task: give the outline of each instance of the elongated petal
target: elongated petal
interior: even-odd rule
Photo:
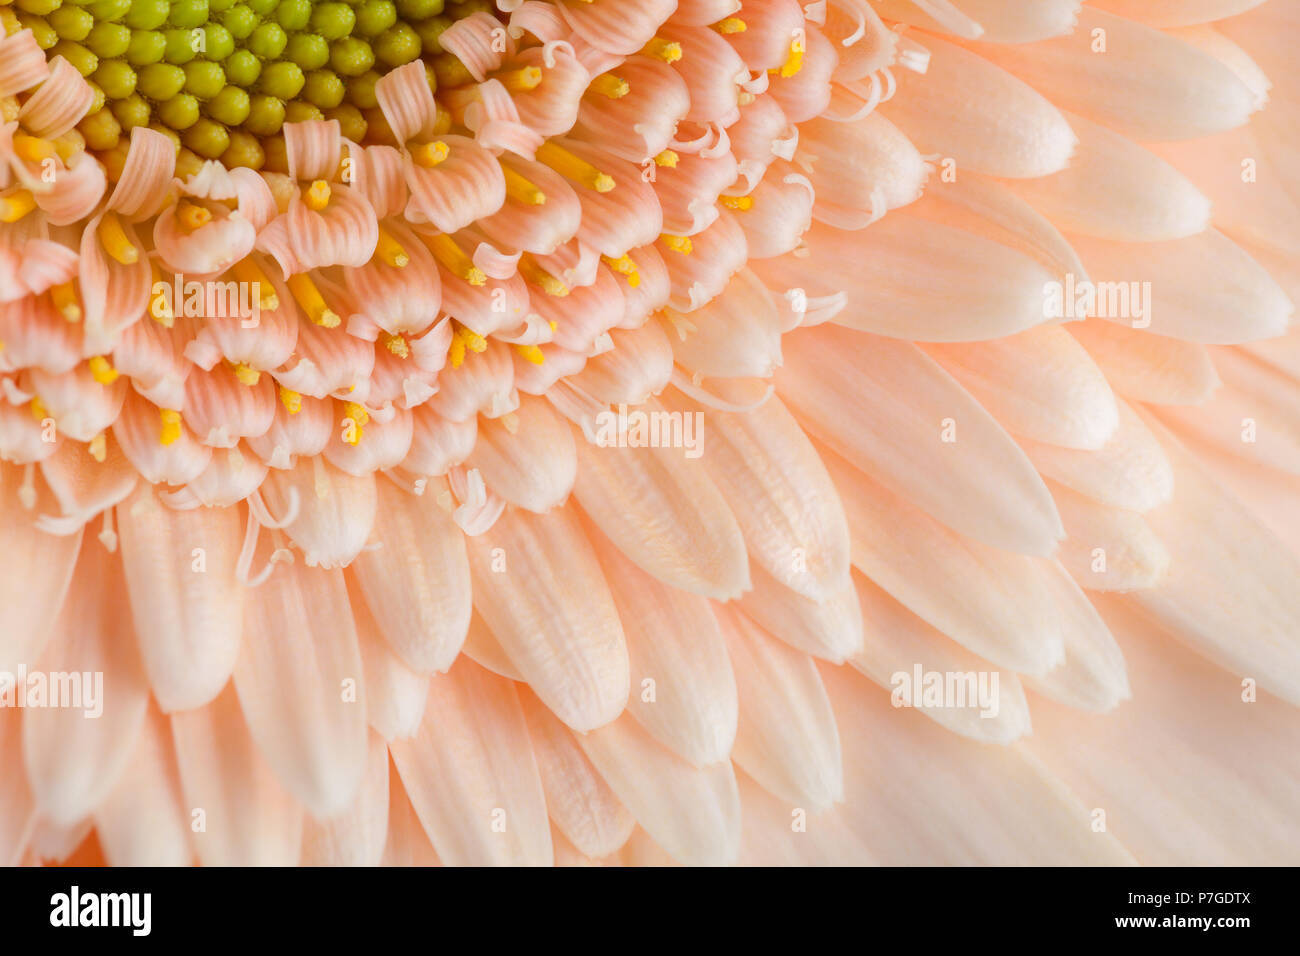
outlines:
[[[241,533],[238,509],[200,507],[189,511],[172,511],[164,506],[150,487],[142,485],[118,510],[118,529],[127,584],[140,651],[153,694],[164,712],[193,709],[209,702],[218,694],[233,672],[243,630],[244,586],[235,578]]]
[[[780,391],[808,430],[885,485],[957,531],[997,547],[1032,554],[1049,554],[1063,533],[1047,488],[1004,430],[951,377],[913,345],[841,329],[824,327],[787,336],[788,361],[777,380]]]
[[[342,572],[303,568],[297,562],[278,568],[263,585],[247,593],[244,622],[247,635],[234,671],[234,682],[250,732],[283,783],[315,816],[328,816],[342,810],[353,799],[365,771],[366,723],[360,652]]]
[[[388,829],[389,793],[389,756],[385,741],[377,733],[371,732],[367,748],[365,776],[352,803],[340,813],[323,820],[308,818],[304,824],[302,864],[310,866],[378,866],[382,858]]]
[[[452,665],[465,639],[472,605],[468,560],[463,533],[435,501],[432,494],[418,496],[407,493],[389,481],[376,480],[377,504],[373,535],[380,548],[361,552],[352,568],[373,619],[387,643],[407,666],[419,673],[444,672]]]
[[[734,861],[739,851],[740,829],[740,804],[730,761],[699,770],[657,743],[629,714],[615,722],[578,739],[589,759],[640,824],[676,861],[689,865],[724,865]]]
[[[513,685],[462,659],[446,674],[433,678],[420,732],[413,740],[391,743],[391,752],[407,794],[440,859],[447,865],[549,865],[552,855],[545,800],[522,709]]]
[[[194,850],[203,866],[291,866],[299,862],[303,823],[302,807],[286,792],[249,734],[233,684],[228,686],[216,699],[204,707],[171,715],[171,726]]]
[[[567,727],[560,723],[534,695],[525,690],[521,698],[546,800],[548,814],[568,839],[587,857],[602,857],[616,851],[628,840],[636,822],[591,764]]]
[[[48,691],[44,706],[33,702],[31,674],[27,684],[28,698],[23,720],[23,763],[41,813],[57,824],[70,825],[88,815],[112,790],[128,764],[145,718],[149,692],[131,631],[131,617],[121,598],[124,586],[120,562],[97,542],[82,549],[73,582],[78,598],[65,604],[54,626],[52,638],[33,669],[42,675]]]
[[[812,659],[766,634],[745,616],[721,607],[716,610],[736,675],[741,711],[733,757],[735,762],[772,794],[817,812],[844,798],[839,735],[829,701]]]
[[[566,508],[538,516],[508,508],[491,530],[469,541],[469,554],[478,611],[511,660],[538,695],[567,725],[582,733],[612,721],[625,708],[629,686],[628,657],[621,624],[595,556],[574,514]]]

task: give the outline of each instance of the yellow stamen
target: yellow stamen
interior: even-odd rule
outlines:
[[[92,458],[97,462],[102,463],[106,460],[107,452],[107,443],[105,433],[101,432],[92,438],[88,444],[88,451]]]
[[[547,140],[536,152],[536,159],[567,178],[580,183],[601,193],[610,192],[615,186],[615,181],[609,176],[571,152]]]
[[[176,215],[180,224],[185,231],[192,232],[207,224],[212,218],[211,211],[205,207],[183,200],[177,203]]]
[[[299,273],[289,277],[286,283],[294,298],[313,323],[326,328],[336,328],[341,322],[340,316],[329,308],[316,285],[307,273]]]
[[[279,307],[278,296],[271,281],[252,258],[244,258],[231,267],[231,272],[237,280],[245,283],[249,286],[257,289],[259,296],[259,305],[262,310],[273,311]]]
[[[420,143],[409,148],[413,162],[417,165],[427,168],[433,168],[445,161],[449,154],[449,147],[441,139],[427,143]]]
[[[111,364],[105,356],[93,356],[88,361],[88,368],[95,381],[103,385],[110,385],[118,379],[120,374]]]
[[[627,81],[611,74],[606,73],[599,76],[590,83],[588,89],[612,99],[619,99],[627,95],[630,91],[630,86]]]
[[[683,52],[680,44],[676,42],[671,42],[655,36],[642,50],[641,53],[667,63],[677,62],[682,58]]]
[[[49,417],[48,411],[39,397],[34,397],[30,403],[30,411],[34,419],[38,421],[42,421]]]
[[[55,306],[68,322],[78,322],[83,318],[83,313],[74,283],[71,281],[53,286],[50,291],[51,297]]]
[[[536,345],[515,345],[516,351],[527,361],[535,365],[542,365],[545,361],[545,355],[541,349]]]
[[[409,264],[410,257],[397,239],[381,226],[378,232],[379,237],[375,252],[375,256],[388,265],[401,268]]]
[[[464,326],[459,326],[456,333],[464,342],[469,351],[476,353],[481,353],[485,351],[487,346],[487,341],[485,337],[478,333]]]
[[[745,21],[736,17],[728,17],[712,25],[712,28],[720,34],[727,35],[742,33],[747,30],[747,25]]]
[[[563,297],[568,295],[570,291],[566,284],[558,278],[544,269],[530,256],[526,254],[520,259],[518,266],[520,272],[528,282],[540,288],[549,295],[557,297]]]
[[[531,91],[539,86],[543,78],[542,70],[534,65],[496,75],[494,78],[502,82],[507,89],[513,92]]]
[[[431,235],[422,236],[424,242],[436,259],[447,269],[473,286],[482,286],[486,284],[487,275],[473,263],[451,236],[444,234]]]
[[[58,152],[53,142],[16,131],[13,137],[13,148],[18,157],[28,162],[35,163],[40,163],[47,159],[55,157]]]
[[[693,245],[690,238],[666,234],[662,234],[660,238],[671,250],[683,254],[690,254],[693,250]]]
[[[448,358],[453,369],[459,368],[463,363],[465,357],[466,349],[464,342],[459,336],[454,335],[450,344]]]
[[[745,211],[751,209],[753,205],[753,198],[750,196],[724,196],[719,196],[719,202],[731,209],[741,211]]]
[[[351,421],[353,428],[345,430],[345,436],[344,441],[350,444],[355,445],[359,443],[363,434],[363,428],[370,420],[369,414],[361,404],[348,401],[345,405],[345,415],[344,422]]]
[[[256,369],[251,367],[244,363],[238,363],[234,365],[234,373],[238,381],[247,386],[254,386],[259,383],[261,372]]]
[[[159,441],[164,446],[169,446],[178,440],[182,434],[182,421],[180,412],[172,409],[160,409],[161,430]]]
[[[679,156],[674,150],[664,150],[654,158],[656,165],[675,169],[679,161]]]
[[[329,183],[323,180],[315,180],[303,193],[304,202],[311,211],[321,212],[327,207],[330,200],[332,191]]]
[[[507,196],[519,202],[530,205],[543,205],[546,201],[545,193],[528,179],[506,166],[502,165],[502,171],[505,179]]]
[[[635,288],[639,286],[640,282],[639,272],[633,260],[626,254],[616,259],[606,256],[602,256],[602,261],[611,269],[627,277],[627,281],[630,287]]]
[[[132,265],[139,261],[140,252],[128,237],[116,213],[111,210],[103,214],[98,230],[98,237],[106,252],[115,260],[123,265]]]
[[[783,66],[776,70],[769,70],[769,74],[777,71],[782,78],[791,78],[801,71],[804,48],[804,40],[796,39],[791,42],[789,55]]]
[[[28,190],[19,190],[7,197],[0,197],[0,222],[5,223],[17,222],[33,210],[36,205],[34,198]]]
[[[279,390],[279,396],[282,403],[287,412],[291,415],[296,415],[302,410],[302,394],[280,385]]]
[[[393,355],[404,359],[409,357],[410,353],[410,348],[403,336],[394,334],[389,336],[385,342],[386,347]]]

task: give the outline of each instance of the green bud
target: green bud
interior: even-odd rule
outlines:
[[[111,58],[124,55],[129,47],[131,34],[130,29],[120,24],[107,22],[100,22],[95,25],[87,35],[85,43],[96,55],[102,58]]]
[[[276,22],[263,23],[256,28],[247,41],[247,48],[264,60],[277,60],[283,52],[287,42],[287,37],[284,30]]]
[[[207,22],[209,15],[208,0],[172,0],[169,17],[169,23],[178,28],[194,29],[202,26]]]
[[[305,33],[299,33],[289,37],[284,56],[304,70],[316,69],[325,65],[329,58],[329,44],[323,37]]]
[[[185,65],[184,70],[186,78],[184,90],[201,100],[206,100],[216,96],[226,86],[226,76],[220,64],[204,60],[195,60]]]
[[[269,136],[279,132],[284,122],[286,111],[285,103],[276,97],[258,94],[250,97],[250,112],[243,124],[244,129],[257,136]]]
[[[330,70],[317,70],[307,74],[302,94],[303,98],[318,107],[325,109],[336,107],[342,102],[345,90],[342,80]]]
[[[284,60],[265,66],[259,80],[258,87],[260,92],[288,101],[296,97],[303,87],[305,80],[303,72],[296,64]]]
[[[125,58],[136,68],[158,63],[163,59],[166,47],[166,37],[161,32],[149,30],[135,30],[132,34]]]
[[[207,159],[217,159],[226,151],[230,144],[230,133],[224,126],[210,119],[201,117],[182,134],[182,141],[185,146],[200,156]]]
[[[250,109],[250,96],[246,91],[234,86],[227,85],[207,103],[206,112],[214,119],[228,126],[238,126],[247,119]]]
[[[311,26],[314,32],[328,40],[337,40],[347,36],[352,32],[356,19],[354,12],[347,4],[339,2],[329,2],[316,5],[311,16]]]
[[[94,19],[89,11],[72,6],[62,6],[48,14],[46,18],[48,25],[54,29],[60,38],[76,41],[81,41],[85,39],[94,25]]]
[[[347,37],[333,44],[330,55],[330,65],[335,72],[344,76],[359,76],[370,70],[374,63],[374,53],[365,41],[355,37]]]
[[[257,81],[262,68],[260,62],[254,54],[247,50],[237,50],[224,60],[223,64],[228,81],[232,84],[246,89],[251,87]]]
[[[312,10],[311,0],[281,0],[275,11],[276,21],[287,31],[299,31],[305,29],[310,21]]]
[[[162,103],[157,107],[159,117],[170,127],[178,131],[187,129],[199,120],[199,103],[192,95],[181,93]]]
[[[170,6],[167,0],[132,0],[130,8],[124,18],[124,22],[133,29],[140,30],[155,30],[167,22]]]
[[[180,92],[184,85],[186,76],[182,67],[164,63],[156,63],[143,67],[138,76],[137,87],[143,94],[156,102],[168,100]]]

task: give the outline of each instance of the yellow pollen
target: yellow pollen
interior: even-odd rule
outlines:
[[[627,277],[627,281],[630,287],[635,288],[639,286],[640,282],[639,272],[633,260],[626,254],[616,259],[602,255],[602,261],[614,271]]]
[[[409,357],[410,353],[409,345],[401,335],[391,335],[386,340],[385,345],[389,352],[398,357],[404,359]]]
[[[341,321],[340,316],[329,308],[316,285],[307,273],[299,273],[289,277],[286,283],[293,297],[314,324],[327,328],[337,327]]]
[[[782,78],[791,78],[801,71],[804,48],[804,41],[799,38],[791,42],[789,55],[783,66],[776,70],[772,70],[768,72],[778,72]]]
[[[643,54],[667,63],[673,63],[682,59],[683,53],[680,43],[671,42],[655,36],[642,50]]]
[[[48,411],[39,397],[34,397],[30,403],[30,411],[34,419],[41,421],[49,417]]]
[[[507,196],[521,203],[529,205],[543,205],[546,201],[546,194],[528,179],[503,164],[501,168],[505,179]]]
[[[331,188],[328,182],[321,180],[315,180],[303,193],[303,199],[308,208],[317,212],[323,211],[327,207],[331,197]]]
[[[88,361],[88,368],[94,380],[102,385],[110,385],[118,379],[120,373],[114,368],[105,356],[93,356]]]
[[[106,460],[107,450],[106,434],[102,432],[92,438],[88,444],[88,452],[95,461],[102,463]]]
[[[744,33],[747,29],[747,25],[744,20],[736,17],[729,17],[712,25],[712,28],[719,33],[725,35]]]
[[[468,350],[475,353],[481,353],[485,351],[487,346],[486,338],[480,334],[464,326],[460,326],[456,333],[463,341]]]
[[[409,264],[410,258],[408,254],[397,239],[381,226],[378,232],[378,241],[375,252],[375,256],[385,263],[391,266],[402,268]]]
[[[724,196],[719,197],[718,201],[729,208],[740,211],[745,211],[751,209],[753,205],[753,198],[750,196]]]
[[[447,269],[473,286],[482,286],[486,284],[486,274],[473,263],[450,235],[438,234],[433,236],[423,236],[423,241],[437,260]]]
[[[79,322],[84,315],[79,301],[74,283],[70,281],[53,286],[50,291],[51,297],[55,306],[68,322]]]
[[[182,436],[182,421],[180,412],[172,409],[160,409],[161,428],[160,433],[160,444],[167,447],[177,441]]]
[[[344,423],[351,421],[353,427],[345,430],[344,442],[357,446],[363,436],[363,426],[369,422],[369,414],[361,404],[353,402],[347,402],[344,407],[345,411]]]
[[[530,256],[526,254],[520,258],[518,267],[520,272],[528,282],[540,288],[549,295],[557,297],[563,297],[568,295],[570,291],[566,284],[543,268]]]
[[[28,162],[35,163],[40,163],[46,159],[53,158],[59,153],[52,142],[20,132],[16,132],[13,137],[13,148],[18,157]]]
[[[502,82],[507,89],[513,92],[530,91],[537,88],[541,83],[543,78],[542,70],[534,65],[496,75],[495,78]]]
[[[448,359],[450,364],[453,369],[459,368],[463,363],[466,351],[465,344],[459,336],[454,335],[449,347]]]
[[[6,197],[0,197],[0,222],[7,223],[17,222],[33,210],[36,205],[34,198],[28,190],[19,190]]]
[[[664,150],[654,158],[656,165],[675,169],[679,161],[679,156],[674,150]]]
[[[246,283],[249,287],[258,289],[260,309],[272,311],[279,307],[278,297],[270,280],[254,261],[250,258],[244,258],[231,267],[231,272],[237,280]]]
[[[16,122],[22,109],[15,96],[0,97],[0,123]],[[9,24],[4,18],[11,12],[7,9],[0,10],[0,20],[6,28]],[[14,19],[12,30],[4,30],[5,33],[18,32],[24,28]]]
[[[413,162],[421,167],[430,168],[436,167],[447,159],[449,155],[449,147],[441,139],[432,142],[418,144],[411,147],[410,151]]]
[[[515,348],[519,355],[532,364],[537,365],[542,365],[545,361],[545,355],[541,349],[536,345],[515,345]]]
[[[547,140],[536,152],[537,160],[569,179],[580,183],[601,193],[610,192],[615,186],[615,180],[568,150]]]
[[[693,250],[693,244],[690,238],[666,234],[661,235],[662,241],[673,251],[683,254],[690,254]]]
[[[302,410],[302,394],[280,385],[279,390],[279,396],[282,404],[286,410],[291,415],[296,415]]]
[[[627,81],[611,74],[606,73],[599,76],[589,84],[588,89],[612,99],[619,99],[627,95],[630,91],[630,86]]]
[[[111,210],[103,214],[98,230],[98,237],[106,252],[115,260],[123,265],[132,265],[139,261],[140,252],[127,236],[116,213]]]
[[[212,220],[211,211],[205,207],[186,201],[182,201],[177,204],[176,216],[183,229],[189,232],[193,232]]]
[[[261,372],[256,369],[251,367],[244,363],[238,363],[234,365],[234,373],[238,381],[247,386],[254,386],[259,383]]]

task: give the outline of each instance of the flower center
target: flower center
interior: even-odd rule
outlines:
[[[284,171],[283,123],[316,119],[338,119],[344,136],[360,143],[371,123],[382,122],[374,92],[376,81],[390,70],[423,56],[429,65],[431,86],[440,78],[455,84],[465,68],[439,46],[439,37],[453,22],[478,10],[494,11],[492,5],[471,0],[444,6],[444,0],[241,0],[17,0],[0,12],[8,29],[29,28],[48,56],[62,56],[88,80],[95,94],[94,106],[78,127],[89,149],[102,154],[120,147],[132,128],[145,125],[165,133],[201,159],[220,159],[225,166]],[[522,69],[513,80],[523,89],[537,80]]]

